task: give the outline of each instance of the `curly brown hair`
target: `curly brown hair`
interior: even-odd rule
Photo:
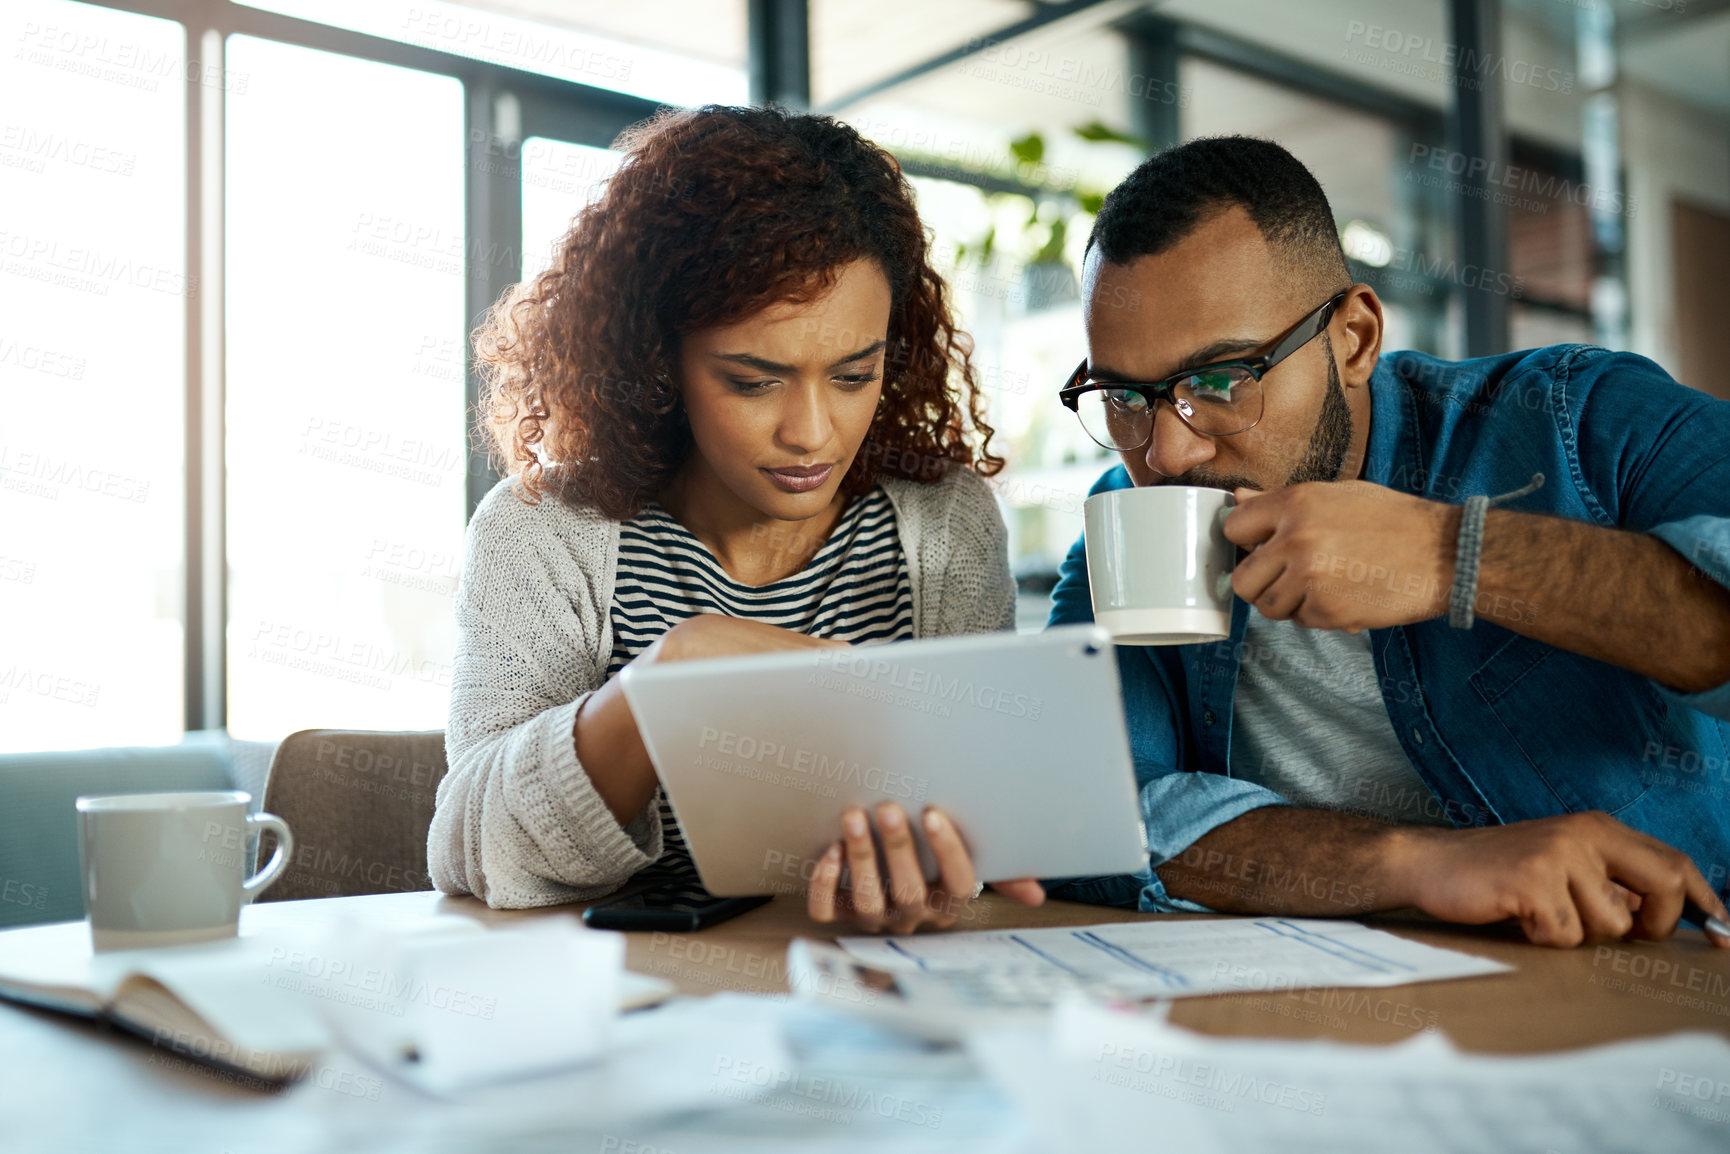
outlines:
[[[829,290],[839,269],[861,258],[875,261],[889,281],[892,300],[881,404],[841,487],[849,496],[864,493],[886,475],[933,482],[957,464],[994,476],[1005,462],[989,450],[992,430],[971,358],[972,339],[955,327],[945,284],[931,265],[928,238],[916,212],[911,188],[892,157],[835,119],[769,108],[708,107],[664,112],[620,135],[623,163],[557,244],[551,267],[503,294],[473,336],[483,386],[478,421],[499,472],[518,475],[527,500],[538,501],[545,487],[569,505],[595,507],[613,520],[632,517],[687,458],[694,445],[676,385],[680,340],[691,332],[738,321],[775,302],[808,302]]]

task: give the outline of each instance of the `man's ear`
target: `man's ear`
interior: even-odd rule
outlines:
[[[1384,322],[1382,305],[1373,288],[1362,283],[1352,286],[1336,311],[1331,327],[1344,326],[1343,339],[1335,342],[1342,384],[1348,388],[1367,385],[1379,357]]]

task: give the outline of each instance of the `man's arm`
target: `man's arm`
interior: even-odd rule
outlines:
[[[1730,472],[1730,404],[1682,385],[1651,360],[1632,354],[1580,346],[1559,359],[1549,377],[1554,414],[1571,428],[1580,497],[1599,524],[1619,526],[1578,538],[1552,524],[1539,527],[1516,514],[1499,544],[1492,541],[1486,523],[1485,564],[1496,563],[1493,582],[1531,584],[1542,555],[1525,549],[1523,561],[1501,559],[1512,535],[1542,531],[1559,550],[1590,546],[1594,573],[1578,571],[1567,552],[1558,553],[1550,579],[1579,608],[1565,620],[1544,625],[1548,603],[1540,603],[1537,627],[1568,630],[1572,638],[1552,643],[1648,675],[1672,701],[1730,720]],[[1587,580],[1604,582],[1593,591],[1584,587]]]
[[[1509,510],[1490,510],[1486,516],[1475,615],[1557,647],[1617,665],[1687,694],[1710,692],[1730,682],[1730,590],[1658,535]],[[1233,572],[1233,590],[1271,619],[1291,619],[1302,627],[1350,630],[1409,624],[1446,614],[1461,508],[1359,481],[1301,484],[1269,493],[1237,489],[1238,507],[1226,520],[1226,536],[1253,551]],[[1730,531],[1730,519],[1697,518],[1709,522],[1704,531]]]
[[[1399,828],[1361,815],[1285,806],[1270,806],[1250,811],[1214,828],[1155,870],[1169,896],[1199,903],[1225,913],[1344,916],[1413,905],[1397,885],[1388,861]]]
[[[1687,898],[1722,919],[1724,907],[1687,856],[1596,811],[1472,830],[1388,825],[1361,816],[1311,809],[1268,807],[1253,810],[1213,829],[1156,870],[1167,894],[1229,912],[1329,916],[1413,907],[1449,922],[1481,925],[1515,918],[1534,944],[1563,947],[1629,935],[1662,940],[1674,931]],[[1730,939],[1711,938],[1715,945],[1730,947]]]
[[[1561,518],[1495,509],[1486,515],[1477,602],[1488,610],[1481,615],[1509,629],[1554,646],[1610,663],[1687,693],[1703,692],[1730,682],[1730,591],[1705,575],[1666,542],[1649,534],[1594,526]],[[1513,611],[1515,602],[1530,608]]]
[[[1573,431],[1572,464],[1578,476],[1552,478],[1555,484],[1572,484],[1597,524],[1506,510],[1490,510],[1486,517],[1475,612],[1498,625],[1649,677],[1682,704],[1730,720],[1730,405],[1684,387],[1643,357],[1583,348],[1570,352],[1548,370],[1556,417]],[[1303,484],[1267,493],[1239,489],[1239,506],[1224,523],[1227,537],[1254,552],[1233,573],[1233,589],[1269,618],[1290,619],[1305,627],[1356,630],[1414,623],[1446,614],[1462,509],[1360,481]]]

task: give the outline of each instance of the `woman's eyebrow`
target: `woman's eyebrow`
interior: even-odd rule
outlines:
[[[830,365],[831,369],[870,357],[885,348],[886,341],[880,339],[852,354],[841,358]]]
[[[757,369],[761,371],[788,374],[796,371],[796,366],[747,353],[710,353],[712,358]],[[832,362],[829,367],[835,368],[873,356],[886,346],[886,340],[878,340],[862,349]]]

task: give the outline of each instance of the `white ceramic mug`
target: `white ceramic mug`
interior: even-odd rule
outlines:
[[[1232,610],[1231,573],[1236,563],[1236,548],[1223,534],[1222,521],[1236,499],[1226,490],[1177,486],[1147,486],[1101,492],[1085,502],[1086,556],[1095,621],[1112,634],[1114,642],[1133,646],[1212,642],[1230,637]]]
[[[240,907],[254,899],[282,873],[293,856],[293,837],[286,823],[272,814],[247,814],[251,796],[243,791],[200,791],[78,797],[77,802],[84,902],[96,950],[176,945],[236,936]],[[269,865],[249,879],[244,875],[247,835],[252,827],[274,830],[278,838]]]

